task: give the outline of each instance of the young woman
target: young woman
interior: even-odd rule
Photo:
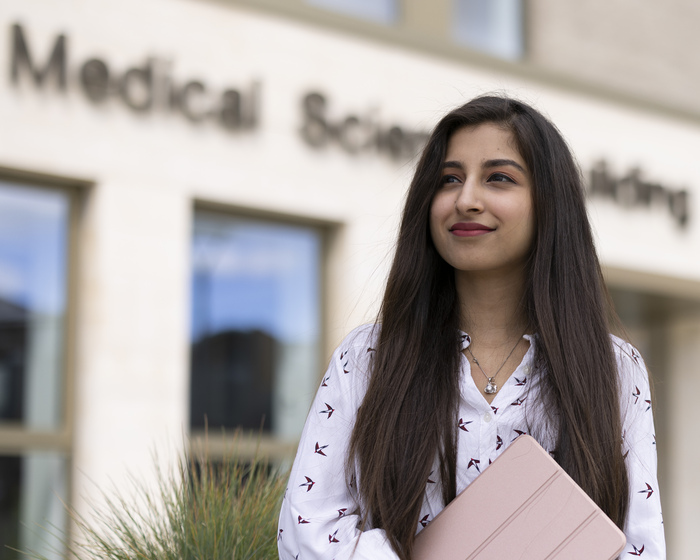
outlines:
[[[593,243],[579,170],[561,134],[540,113],[518,101],[500,97],[480,97],[449,113],[437,125],[424,150],[408,193],[395,255],[377,324],[354,330],[336,350],[309,413],[281,511],[278,538],[280,559],[410,559],[416,534],[522,433],[531,433],[626,534],[628,541],[624,554],[658,560],[666,557],[656,472],[656,453],[648,377],[641,356],[631,345],[609,334],[609,322],[614,320]]]

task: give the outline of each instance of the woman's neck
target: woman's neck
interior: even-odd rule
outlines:
[[[480,347],[496,348],[509,343],[511,344],[525,333],[528,326],[528,321],[522,300],[524,291],[524,273],[507,275],[456,271],[455,281],[461,308],[461,328],[477,341]]]

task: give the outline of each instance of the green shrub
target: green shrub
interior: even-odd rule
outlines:
[[[103,494],[103,505],[84,516],[70,511],[78,533],[72,542],[66,542],[68,560],[240,560],[277,558],[276,538],[278,514],[287,477],[271,469],[265,461],[244,462],[232,455],[219,462],[214,462],[203,456],[180,461],[170,475],[159,471],[157,488],[151,489],[134,482],[130,496]],[[45,558],[25,551],[26,556],[37,559]]]

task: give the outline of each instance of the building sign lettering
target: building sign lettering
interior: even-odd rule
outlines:
[[[306,143],[315,148],[322,148],[330,144],[336,144],[348,153],[355,154],[374,151],[385,154],[396,160],[409,159],[418,153],[427,140],[429,133],[421,131],[412,131],[397,125],[383,125],[371,110],[362,115],[352,114],[333,119],[328,115],[328,101],[322,93],[310,92],[303,97],[302,104],[303,124],[301,130],[301,134]]]
[[[590,171],[589,192],[591,196],[611,199],[622,206],[630,208],[637,207],[659,207],[668,211],[677,223],[682,227],[687,225],[689,218],[689,192],[685,189],[676,189],[654,182],[643,180],[640,168],[633,168],[621,177],[616,177],[611,173],[605,160],[599,160]]]
[[[194,123],[214,121],[228,131],[254,130],[259,122],[261,84],[253,80],[246,88],[230,88],[215,92],[203,81],[194,79],[177,82],[171,74],[171,63],[162,59],[151,57],[120,72],[113,69],[106,60],[91,56],[73,69],[69,66],[69,38],[64,34],[58,34],[42,64],[31,49],[23,28],[19,23],[11,26],[11,50],[10,81],[16,87],[20,87],[22,80],[28,80],[37,89],[53,88],[65,93],[71,83],[77,84],[89,101],[95,104],[102,104],[116,98],[132,111],[145,114],[157,110],[177,113]],[[316,91],[305,93],[301,101],[301,137],[313,149],[322,149],[334,144],[349,154],[380,153],[398,161],[412,158],[422,149],[429,135],[427,131],[413,130],[398,125],[382,123],[375,110],[369,109],[363,113],[333,114],[325,95]],[[605,160],[599,160],[590,171],[588,188],[590,196],[610,199],[622,207],[659,207],[668,212],[681,228],[689,223],[690,194],[687,189],[674,188],[644,179],[640,170],[635,167],[619,177],[611,173]]]
[[[113,70],[105,60],[98,58],[89,58],[78,66],[76,74],[77,81],[86,97],[95,104],[103,103],[112,98],[118,99],[135,112],[144,113],[159,109],[179,113],[192,122],[216,121],[225,129],[235,131],[255,128],[259,120],[260,83],[254,81],[245,89],[226,89],[221,92],[212,92],[203,81],[189,80],[178,84],[171,76],[169,62],[155,58],[151,58],[120,73]],[[59,34],[55,40],[47,61],[42,65],[34,58],[21,25],[12,25],[11,61],[11,82],[18,87],[23,73],[37,88],[42,89],[52,82],[57,90],[65,92],[68,86],[68,39],[65,34]]]

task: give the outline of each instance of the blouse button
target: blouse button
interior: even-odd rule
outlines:
[[[490,423],[492,419],[492,415],[488,412],[486,412],[483,417],[484,422],[489,423]]]

